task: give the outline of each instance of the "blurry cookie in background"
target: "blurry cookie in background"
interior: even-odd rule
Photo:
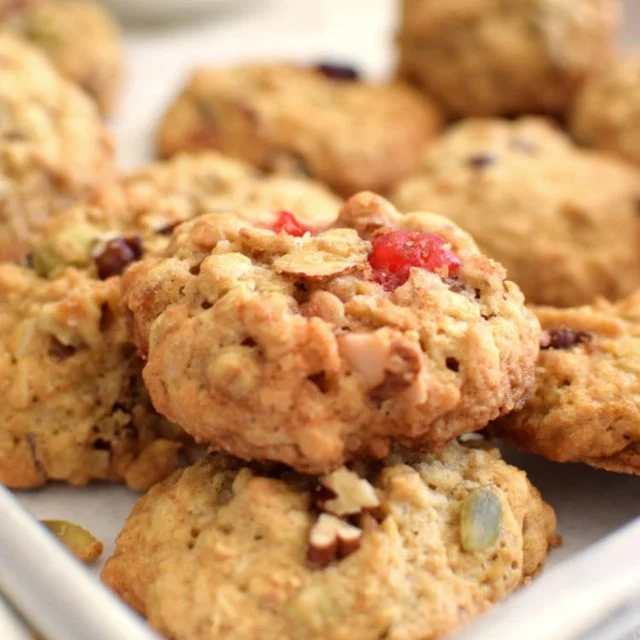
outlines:
[[[169,160],[151,164],[124,178],[120,184],[106,191],[90,205],[85,204],[72,207],[51,220],[42,238],[33,248],[30,259],[43,275],[50,275],[68,266],[74,266],[96,274],[99,267],[96,261],[96,248],[121,232],[138,236],[144,255],[155,255],[162,252],[170,242],[173,229],[181,223],[201,215],[232,212],[253,224],[270,226],[293,209],[302,224],[320,229],[330,226],[335,220],[341,200],[322,185],[309,179],[266,175],[248,165],[213,152],[194,155],[181,154]]]
[[[117,539],[115,554],[106,562],[102,579],[166,638],[270,640],[290,639],[335,640],[351,637],[361,640],[418,640],[440,637],[464,625],[525,583],[539,570],[555,541],[555,515],[523,472],[503,462],[496,449],[482,450],[451,442],[439,456],[394,456],[377,465],[358,464],[319,478],[300,475],[278,466],[244,463],[220,454],[210,456],[152,488],[137,504]]]
[[[401,183],[391,197],[401,211],[428,209],[449,217],[473,236],[483,251],[504,265],[509,275],[522,289],[529,302],[566,306],[589,303],[600,295],[614,300],[628,294],[640,285],[640,217],[637,210],[640,197],[640,173],[632,166],[605,155],[578,149],[566,135],[545,119],[529,117],[513,121],[498,119],[471,119],[457,124],[427,149],[416,172]]]
[[[93,480],[120,481],[137,490],[144,490],[177,469],[181,444],[187,440],[183,433],[153,410],[140,375],[143,364],[130,341],[126,320],[121,308],[121,279],[105,272],[98,278],[70,267],[47,279],[35,269],[4,263],[0,265],[0,414],[0,483],[15,489],[35,488],[53,480],[83,485]],[[98,260],[114,265],[114,249],[104,245]],[[135,237],[120,237],[120,241],[136,257],[137,246]],[[121,271],[127,263],[120,259]]]
[[[640,475],[640,290],[615,305],[600,299],[592,306],[560,310],[548,307],[534,308],[544,330],[536,376],[536,387],[523,409],[501,419],[493,429],[495,434],[505,438],[524,450],[540,454],[552,460],[563,462],[585,462],[589,465],[615,471]]]
[[[215,149],[248,162],[261,169],[311,177],[325,183],[338,193],[347,196],[363,189],[385,192],[413,169],[423,148],[437,133],[441,126],[440,115],[431,102],[414,90],[399,84],[370,84],[359,80],[355,71],[349,68],[326,65],[306,67],[289,64],[246,64],[241,66],[202,69],[196,72],[168,110],[159,126],[156,137],[158,153],[164,158],[180,151]]]
[[[99,197],[102,192],[113,187],[116,178],[112,142],[102,122],[95,103],[74,85],[60,76],[39,50],[6,33],[0,34],[0,216],[0,260],[21,259],[40,238],[51,218],[75,203]]]
[[[14,0],[0,0],[0,28],[23,38],[43,51],[61,74],[81,87],[97,101],[102,114],[112,114],[119,92],[124,68],[124,47],[118,25],[101,4],[92,0],[27,0],[21,3]]]
[[[616,0],[508,0],[402,0],[400,29],[397,38],[399,57],[399,76],[417,85],[440,102],[454,116],[516,115],[522,113],[547,113],[561,115],[567,110],[583,81],[609,58],[613,48],[619,7]]]
[[[578,95],[571,114],[570,123],[571,130],[578,142],[587,146],[612,152],[640,165],[640,54],[634,57],[622,58],[610,64],[589,80]]]

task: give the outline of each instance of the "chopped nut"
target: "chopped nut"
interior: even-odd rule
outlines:
[[[590,342],[593,337],[591,333],[584,331],[575,331],[562,327],[550,329],[542,334],[540,349],[569,349],[580,344],[585,344]]]
[[[312,563],[324,568],[336,560],[344,558],[358,550],[361,544],[362,530],[330,514],[321,514],[311,530],[309,537],[308,560]]]
[[[320,509],[337,516],[342,516],[358,514],[367,509],[373,509],[379,506],[380,502],[373,486],[367,481],[345,467],[341,467],[335,471],[321,478],[320,483],[324,488],[329,490],[335,496],[323,500]]]
[[[494,544],[500,533],[502,526],[502,504],[499,496],[490,487],[483,487],[473,492],[465,498],[462,505],[460,531],[461,546],[467,551],[473,552],[482,551]]]
[[[130,264],[140,259],[142,255],[142,242],[140,236],[131,236],[129,237],[118,237],[108,240],[100,249],[95,258],[97,268],[99,277],[103,280],[113,276],[121,275]]]
[[[88,531],[79,525],[63,520],[41,520],[42,524],[48,528],[60,541],[64,543],[77,558],[88,564],[94,562],[102,554],[103,548],[103,544],[98,540]]]

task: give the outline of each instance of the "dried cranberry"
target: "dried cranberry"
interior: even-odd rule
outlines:
[[[357,81],[360,77],[359,72],[354,68],[348,65],[343,65],[331,63],[319,63],[315,65],[315,69],[330,79],[340,81]]]
[[[426,232],[402,231],[394,231],[374,238],[368,260],[373,270],[373,279],[383,285],[386,290],[391,291],[405,283],[408,279],[412,267],[422,268],[431,271],[444,271],[444,277],[454,274],[460,266],[460,261],[454,252],[450,250],[444,239],[437,235]]]
[[[302,223],[291,213],[287,211],[279,211],[277,221],[269,228],[276,233],[280,233],[282,232],[292,236],[299,237],[303,236],[306,233],[313,233],[312,229]]]
[[[541,349],[569,349],[580,344],[584,344],[590,342],[593,337],[591,333],[584,331],[575,331],[563,327],[548,329],[546,338],[541,344]]]
[[[132,236],[128,237],[118,237],[110,239],[106,244],[101,252],[95,258],[99,279],[106,279],[113,276],[121,275],[130,264],[140,259],[142,255],[142,242],[140,236]]]
[[[489,153],[480,153],[469,157],[467,162],[472,168],[479,169],[483,169],[488,167],[494,164],[497,160],[496,155]]]

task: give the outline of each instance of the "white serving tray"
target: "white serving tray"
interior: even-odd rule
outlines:
[[[389,72],[393,63],[391,39],[395,21],[395,4],[388,0],[256,0],[197,23],[143,29],[138,26],[126,31],[129,59],[129,71],[120,112],[111,124],[119,146],[119,164],[126,170],[139,166],[151,157],[151,133],[168,101],[192,68],[207,62],[224,63],[252,59],[334,60],[352,62],[370,77],[381,77]],[[498,639],[565,640],[584,637],[588,626],[634,598],[634,590],[640,593],[640,523],[597,546],[605,538],[640,515],[640,478],[612,474],[579,465],[558,465],[533,457],[509,451],[508,459],[529,472],[531,479],[557,511],[563,546],[552,553],[546,571],[531,585],[469,629],[464,640]],[[22,503],[39,518],[64,518],[84,525],[105,543],[105,557],[112,551],[114,539],[137,497],[122,486],[96,485],[80,489],[57,485],[18,495]],[[640,31],[640,1],[627,0],[629,11],[621,40],[628,45]],[[589,640],[619,640],[619,636],[606,632]],[[623,640],[634,639],[622,625]],[[632,619],[632,615],[618,615],[614,620]],[[0,604],[0,631],[4,613]]]

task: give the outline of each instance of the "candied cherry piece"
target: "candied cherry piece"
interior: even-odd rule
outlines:
[[[428,232],[402,231],[395,231],[376,237],[372,242],[372,249],[369,255],[368,260],[373,270],[373,279],[383,285],[386,290],[391,291],[405,283],[408,279],[412,267],[422,268],[431,271],[445,271],[445,277],[454,274],[461,264],[454,252],[449,249],[445,240],[439,236]]]
[[[277,220],[269,228],[276,233],[283,232],[291,236],[300,237],[308,232],[313,233],[312,228],[302,223],[291,213],[287,211],[279,211]]]

